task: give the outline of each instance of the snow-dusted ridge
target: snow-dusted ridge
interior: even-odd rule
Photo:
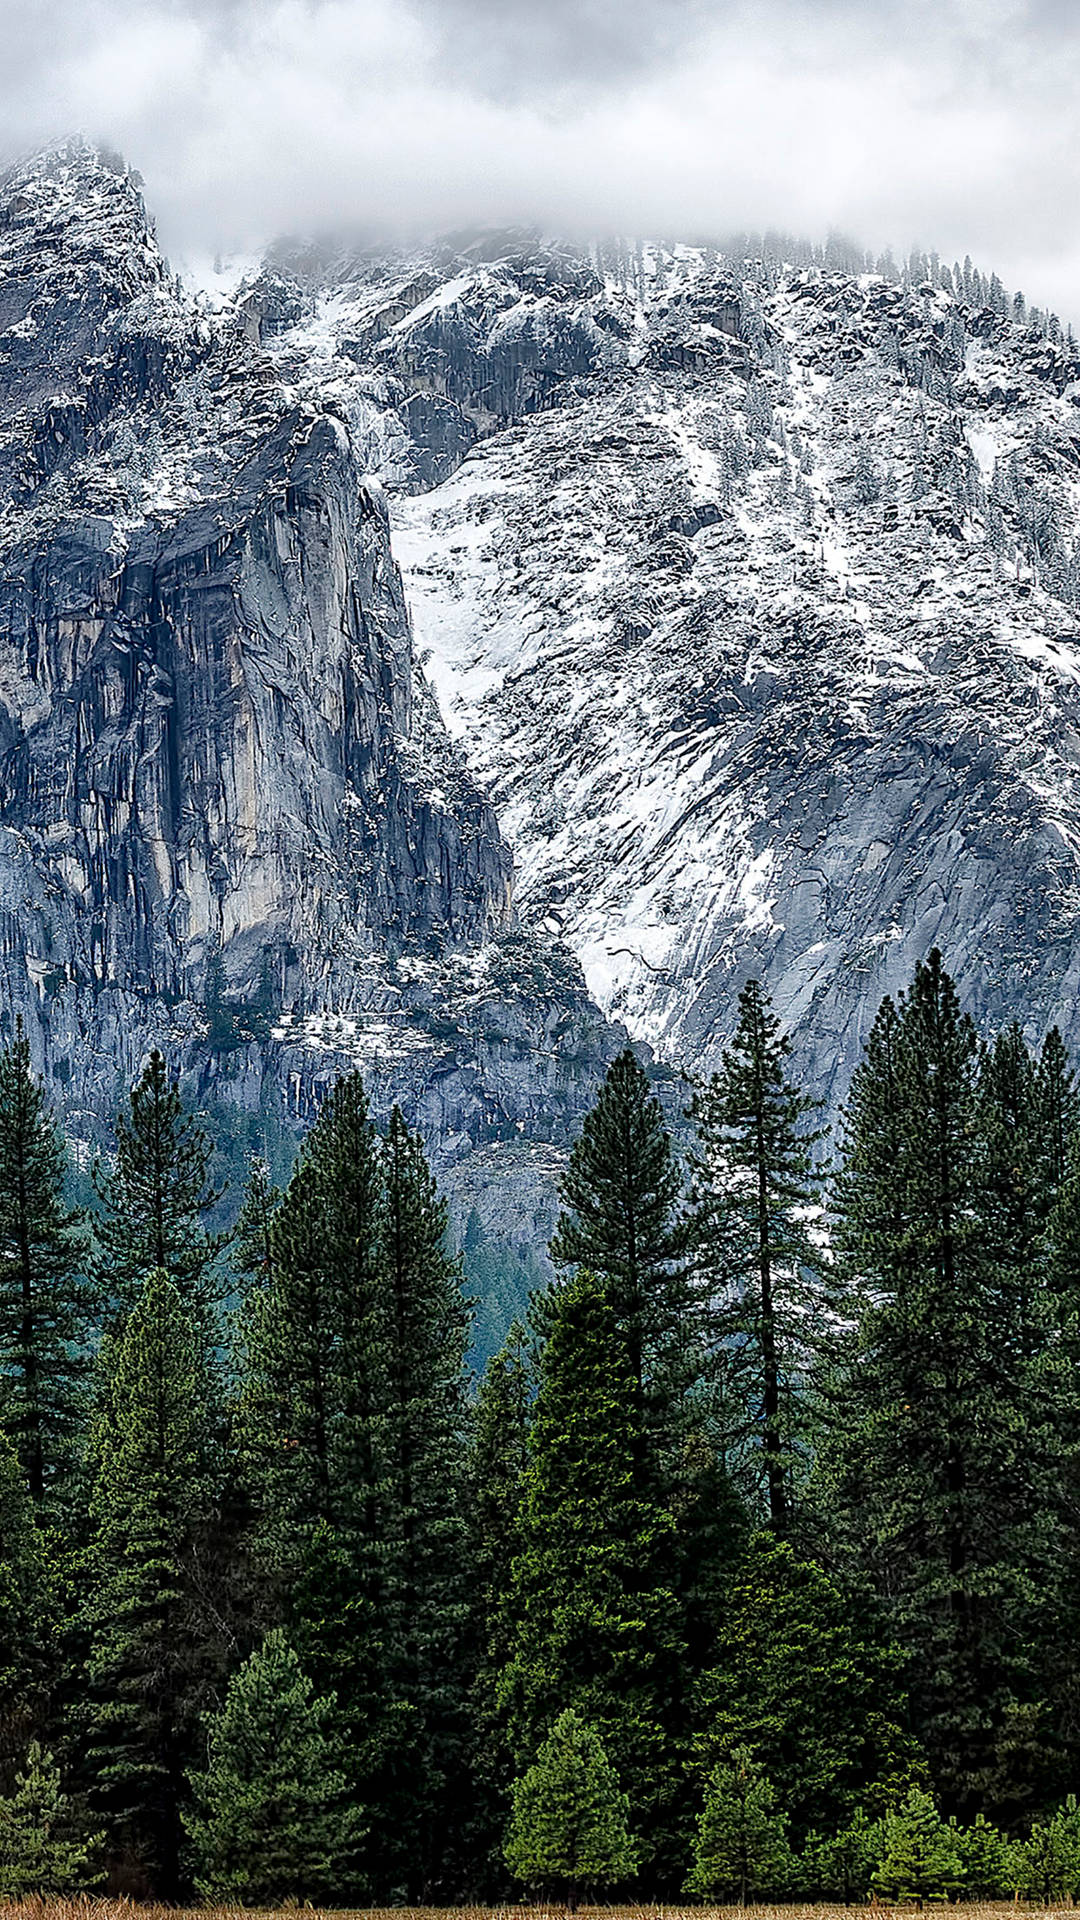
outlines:
[[[195,1071],[251,1105],[273,1084],[293,1119],[349,1058],[437,1133],[480,1141],[565,1138],[619,1037],[591,1008],[564,941],[604,1010],[675,1065],[707,1066],[728,1032],[740,979],[762,972],[818,1089],[836,1103],[877,1005],[936,941],[981,1018],[1059,1019],[1078,1045],[1080,359],[1059,332],[965,270],[948,282],[931,262],[902,280],[806,249],[571,246],[521,233],[465,236],[413,250],[276,247],[257,268],[196,291],[176,283],[123,164],[75,143],[11,171],[0,184],[0,549],[5,643],[0,650],[0,948],[6,998],[32,1019],[41,1061],[71,1078],[72,1102],[105,1104],[151,1032],[168,1031]],[[267,1038],[206,1064],[205,969],[219,948],[231,1005],[273,988]]]
[[[519,910],[571,944],[601,1005],[674,1061],[706,1065],[729,1028],[735,985],[749,970],[763,972],[822,1092],[839,1096],[880,996],[902,984],[931,943],[942,944],[973,1005],[989,1019],[1020,1011],[1036,1028],[1056,1017],[1080,1040],[1076,1000],[1080,625],[1075,547],[1080,509],[1080,360],[1043,315],[1032,322],[983,282],[897,284],[880,274],[720,258],[706,249],[595,250],[575,257],[512,237],[467,271],[458,257],[395,269],[392,325],[365,333],[361,318],[388,295],[372,262],[358,291],[339,261],[322,286],[299,274],[292,284],[306,315],[275,328],[267,344],[277,364],[316,375],[360,421],[390,486],[393,535],[424,669],[515,854]]]

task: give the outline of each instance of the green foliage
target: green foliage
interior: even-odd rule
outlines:
[[[730,1583],[709,1667],[697,1688],[696,1717],[702,1729],[699,1745],[706,1758],[747,1742],[776,1787],[798,1837],[812,1827],[829,1835],[844,1827],[861,1802],[881,1809],[921,1774],[920,1755],[906,1727],[906,1704],[899,1681],[898,1660],[871,1635],[853,1599],[824,1572],[767,1532],[751,1539]]]
[[[645,1440],[630,1345],[604,1284],[584,1270],[555,1288],[531,1429],[521,1526],[521,1551],[513,1566],[514,1649],[499,1687],[518,1764],[535,1756],[545,1731],[565,1704],[581,1714],[618,1756],[619,1776],[630,1794],[649,1867],[671,1847],[678,1772],[672,1738],[683,1658],[678,1600],[673,1584],[674,1521],[665,1508],[641,1492],[638,1462]]]
[[[465,1681],[462,1669],[468,1612],[465,1560],[464,1462],[467,1421],[464,1365],[470,1329],[458,1261],[447,1252],[447,1211],[428,1166],[421,1138],[411,1133],[395,1106],[379,1156],[382,1187],[378,1241],[381,1287],[390,1311],[387,1386],[392,1515],[386,1558],[392,1686],[399,1704],[384,1871],[399,1884],[430,1888],[445,1835],[448,1812],[460,1787],[465,1740]]]
[[[989,1065],[987,1087],[980,1088],[977,1039],[937,953],[933,953],[898,1006],[884,1002],[851,1089],[841,1166],[833,1195],[837,1254],[860,1310],[857,1334],[828,1394],[818,1509],[837,1549],[883,1596],[889,1628],[905,1658],[915,1720],[945,1802],[960,1813],[979,1808],[1015,1714],[1034,1684],[1025,1653],[1034,1567],[1052,1563],[1043,1533],[1035,1425],[1026,1404],[1026,1343],[1036,1325],[1015,1284],[1030,1254],[1028,1174],[1008,1175],[1007,1141],[1021,1154],[1031,1106],[1031,1076],[1017,1056],[1015,1035]]]
[[[350,1745],[355,1778],[370,1805],[369,1785],[383,1767],[396,1736],[391,1644],[394,1435],[390,1404],[391,1310],[380,1257],[382,1178],[376,1136],[358,1074],[338,1081],[306,1139],[273,1226],[273,1276],[251,1294],[241,1320],[237,1430],[242,1465],[253,1509],[253,1549],[261,1577],[274,1595],[297,1652],[320,1692],[337,1696],[340,1729]]]
[[[651,1094],[647,1075],[629,1048],[614,1061],[572,1152],[561,1190],[564,1207],[550,1251],[558,1267],[587,1269],[603,1282],[625,1342],[630,1368],[630,1388],[651,1443],[639,1460],[642,1472],[663,1478],[657,1458],[676,1441],[675,1409],[681,1393],[688,1291],[684,1259],[684,1236],[677,1218],[683,1182],[659,1104]]]
[[[13,1441],[36,1505],[52,1507],[67,1489],[73,1467],[88,1368],[88,1347],[98,1296],[82,1272],[86,1247],[76,1216],[64,1205],[65,1155],[63,1142],[48,1108],[43,1084],[31,1073],[29,1046],[19,1024],[14,1042],[0,1056],[0,1423]]]
[[[155,1888],[172,1895],[179,1885],[179,1805],[200,1711],[220,1662],[216,1619],[198,1549],[215,1499],[215,1463],[209,1455],[211,1399],[203,1331],[168,1274],[153,1270],[123,1332],[112,1344],[97,1441],[97,1472],[91,1507],[93,1581],[85,1624],[89,1639],[84,1707],[85,1747],[95,1804],[109,1827],[110,1846]]]
[[[52,1642],[53,1595],[45,1546],[19,1460],[8,1438],[0,1430],[0,1780],[10,1778],[15,1756],[22,1753],[50,1691],[56,1650]]]
[[[813,1148],[823,1135],[804,1124],[816,1104],[786,1077],[790,1046],[758,981],[750,980],[739,995],[739,1025],[717,1073],[695,1094],[690,1110],[699,1141],[693,1160],[693,1234],[698,1270],[710,1302],[711,1341],[722,1408],[722,1426],[728,1466],[755,1505],[762,1504],[773,1528],[783,1534],[790,1526],[796,1485],[806,1470],[806,1386],[814,1371],[813,1333],[821,1321],[820,1256],[807,1230],[806,1215],[821,1181],[813,1162]]]
[[[1027,1840],[1016,1845],[1012,1851],[1013,1883],[1020,1894],[1040,1900],[1047,1905],[1054,1901],[1067,1900],[1074,1905],[1080,1889],[1080,1814],[1075,1796],[1071,1796],[1064,1807],[1059,1808],[1050,1818],[1036,1821]]]
[[[231,1679],[223,1705],[208,1721],[206,1767],[189,1775],[196,1805],[183,1817],[195,1860],[195,1885],[203,1898],[214,1903],[269,1907],[287,1902],[331,1900],[356,1878],[356,1858],[364,1833],[363,1814],[347,1800],[345,1775],[337,1767],[331,1734],[332,1700],[317,1698],[282,1630],[273,1630]]]
[[[170,1082],[164,1056],[155,1049],[130,1096],[129,1112],[116,1120],[116,1166],[111,1173],[95,1169],[95,1182],[103,1210],[93,1224],[98,1248],[97,1272],[119,1311],[129,1311],[151,1271],[166,1272],[187,1305],[203,1316],[208,1330],[219,1291],[216,1266],[222,1240],[208,1232],[205,1223],[221,1194],[210,1182],[212,1140],[192,1115],[185,1113],[177,1086]]]
[[[597,1730],[570,1708],[560,1714],[532,1764],[512,1786],[513,1810],[506,1842],[506,1859],[512,1875],[529,1885],[567,1891],[573,1904],[582,1887],[606,1887],[633,1877],[638,1859],[628,1831],[629,1801],[622,1792]]]
[[[812,1831],[807,1837],[800,1863],[799,1876],[802,1891],[814,1899],[841,1900],[846,1905],[867,1895],[882,1851],[882,1823],[863,1808],[857,1808],[848,1824],[837,1832],[824,1834]]]
[[[521,1514],[527,1464],[532,1378],[526,1331],[518,1322],[510,1330],[501,1350],[487,1363],[474,1406],[467,1481],[468,1563],[473,1577],[469,1669],[471,1695],[473,1804],[467,1819],[473,1855],[473,1869],[497,1883],[513,1767],[504,1721],[497,1704],[498,1678],[511,1657],[513,1642],[513,1564],[522,1547]]]
[[[797,1870],[787,1840],[787,1816],[776,1808],[776,1791],[748,1749],[738,1748],[717,1763],[709,1777],[695,1843],[693,1868],[687,1882],[687,1891],[703,1897],[735,1898],[742,1907],[749,1897],[775,1898],[787,1892]]]
[[[105,1837],[102,1833],[87,1834],[69,1799],[61,1790],[60,1772],[52,1755],[35,1741],[30,1744],[23,1771],[18,1775],[12,1796],[0,1800],[0,1897],[11,1899],[78,1892],[100,1883],[101,1876],[94,1864]]]
[[[271,1272],[250,1297],[241,1325],[239,1437],[254,1509],[256,1559],[277,1591],[298,1652],[322,1691],[334,1692],[359,1794],[372,1811],[367,1863],[375,1886],[389,1893],[427,1884],[444,1834],[447,1796],[457,1790],[464,1744],[462,1651],[468,1608],[464,1558],[465,1352],[469,1333],[458,1264],[446,1251],[446,1218],[419,1142],[395,1111],[384,1142],[378,1142],[358,1075],[340,1080],[308,1137],[271,1229]]]
[[[881,1857],[872,1877],[875,1889],[891,1900],[945,1899],[956,1893],[963,1883],[963,1865],[956,1830],[943,1821],[930,1794],[914,1787],[900,1806],[885,1815],[881,1824]]]
[[[992,1900],[1005,1897],[1013,1891],[1016,1883],[1015,1863],[1016,1849],[1000,1831],[979,1814],[971,1825],[954,1829],[954,1837],[962,1875],[961,1885],[965,1897],[974,1900]]]

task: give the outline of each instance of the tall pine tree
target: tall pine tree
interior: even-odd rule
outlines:
[[[625,1341],[631,1372],[631,1389],[649,1441],[641,1456],[641,1470],[663,1481],[662,1457],[678,1444],[681,1400],[686,1387],[687,1313],[689,1298],[679,1211],[683,1180],[659,1103],[651,1093],[648,1078],[633,1052],[628,1048],[614,1061],[572,1152],[561,1190],[564,1208],[550,1249],[553,1262],[563,1269],[586,1268],[603,1282]]]
[[[648,1440],[635,1387],[637,1355],[603,1282],[583,1270],[554,1289],[530,1438],[520,1551],[513,1568],[514,1641],[500,1689],[518,1765],[531,1763],[562,1708],[573,1707],[610,1746],[642,1831],[643,1857],[652,1876],[669,1870],[683,1843],[678,1736],[684,1653],[680,1602],[675,1586],[673,1517],[657,1499],[641,1491],[640,1455]]]
[[[739,995],[739,1026],[719,1070],[693,1098],[691,1113],[699,1141],[694,1163],[694,1239],[700,1277],[710,1299],[713,1360],[720,1379],[729,1462],[752,1496],[762,1496],[771,1526],[782,1534],[791,1524],[794,1486],[805,1468],[805,1405],[814,1356],[812,1337],[821,1309],[820,1258],[807,1229],[806,1216],[818,1188],[812,1150],[822,1134],[804,1124],[816,1104],[787,1078],[788,1043],[758,981],[750,980]]]
[[[385,1546],[390,1608],[391,1684],[398,1703],[399,1732],[378,1798],[384,1811],[385,1844],[393,1840],[383,1871],[398,1883],[429,1895],[438,1882],[448,1824],[460,1822],[465,1749],[465,1689],[462,1669],[468,1614],[465,1556],[464,1468],[467,1420],[465,1362],[469,1330],[459,1262],[447,1251],[447,1210],[436,1189],[419,1136],[412,1134],[395,1106],[380,1153],[382,1187],[378,1252],[383,1288],[390,1314],[388,1346],[388,1417],[393,1531]]]
[[[226,1658],[204,1545],[216,1494],[217,1464],[210,1454],[211,1392],[202,1316],[189,1310],[166,1271],[152,1271],[123,1331],[109,1346],[108,1405],[101,1418],[93,1502],[93,1586],[85,1609],[89,1649],[83,1707],[86,1765],[93,1782],[93,1802],[108,1826],[114,1880],[132,1891],[147,1887],[174,1898],[180,1886],[180,1808],[201,1710]]]
[[[472,1584],[469,1653],[472,1809],[467,1824],[472,1860],[472,1887],[488,1894],[501,1890],[502,1842],[509,1809],[509,1785],[514,1769],[497,1697],[498,1680],[511,1655],[513,1636],[513,1566],[522,1546],[522,1513],[531,1411],[532,1369],[526,1329],[518,1322],[511,1327],[501,1350],[488,1361],[475,1400],[467,1476],[468,1560]]]
[[[827,1399],[828,1431],[823,1450],[821,1512],[835,1542],[874,1583],[885,1604],[891,1633],[905,1655],[916,1728],[925,1743],[937,1786],[956,1812],[981,1804],[1013,1709],[1030,1684],[1023,1628],[1024,1530],[1029,1521],[1014,1300],[993,1255],[1002,1242],[990,1229],[995,1210],[979,1086],[977,1041],[938,954],[933,952],[897,1009],[885,1004],[852,1087],[834,1203],[838,1256],[861,1306],[857,1340]]]
[[[267,1284],[254,1290],[241,1317],[237,1430],[243,1470],[254,1512],[254,1558],[277,1613],[319,1693],[336,1697],[339,1732],[349,1755],[353,1786],[369,1812],[369,1892],[394,1893],[398,1884],[386,1879],[398,1857],[388,1779],[410,1717],[400,1694],[400,1530],[397,1516],[399,1427],[394,1392],[394,1306],[384,1258],[383,1163],[361,1080],[355,1073],[336,1082],[304,1144],[273,1226],[273,1272]]]
[[[209,1230],[206,1220],[223,1192],[210,1181],[213,1142],[194,1116],[185,1112],[177,1085],[170,1081],[164,1056],[155,1048],[130,1097],[128,1114],[117,1119],[115,1168],[109,1173],[97,1167],[94,1180],[104,1209],[95,1222],[99,1276],[120,1315],[131,1308],[151,1270],[167,1273],[184,1302],[202,1315],[208,1331],[221,1288],[215,1270],[223,1239]]]
[[[29,1046],[20,1028],[13,1044],[0,1055],[0,1421],[15,1445],[33,1499],[40,1510],[53,1506],[70,1479],[81,1417],[98,1298],[84,1273],[86,1246],[76,1215],[64,1204],[65,1155],[63,1142],[47,1106],[44,1086],[31,1072]]]

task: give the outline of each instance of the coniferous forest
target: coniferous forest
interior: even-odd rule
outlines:
[[[1080,1886],[1080,1536],[1080,1082],[1055,1029],[1033,1051],[1019,1026],[979,1037],[936,953],[877,1015],[836,1136],[793,1079],[787,1042],[760,986],[743,988],[733,1042],[681,1114],[665,1114],[632,1051],[616,1059],[569,1159],[552,1256],[557,1275],[476,1381],[468,1365],[471,1305],[422,1144],[397,1112],[377,1127],[355,1073],[329,1094],[281,1192],[259,1162],[225,1235],[211,1139],[155,1052],[130,1097],[88,1210],[70,1206],[66,1147],[20,1033],[0,1058],[0,1894],[90,1889],[247,1903],[361,1904],[632,1890],[651,1899],[1074,1898]]]

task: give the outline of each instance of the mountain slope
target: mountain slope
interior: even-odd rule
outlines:
[[[396,491],[391,516],[416,634],[445,716],[516,854],[519,910],[571,944],[601,1005],[674,1061],[707,1066],[730,1027],[736,985],[749,972],[763,973],[818,1091],[836,1103],[882,994],[900,987],[932,944],[942,945],[970,1003],[988,1021],[1021,1013],[1037,1030],[1056,1018],[1077,1045],[1079,635],[1074,547],[1080,498],[1080,359],[1045,316],[1028,317],[970,271],[919,280],[682,249],[579,255],[496,237],[453,257],[399,264],[347,258],[293,273],[298,315],[268,342],[274,358],[336,388]],[[438,459],[421,431],[441,408]]]
[[[151,1042],[164,1045],[197,1096],[280,1132],[306,1122],[335,1073],[362,1063],[380,1111],[396,1099],[428,1129],[446,1166],[473,1151],[567,1142],[620,1035],[604,1026],[568,953],[523,935],[514,916],[511,855],[417,664],[382,491],[332,402],[289,388],[236,315],[210,315],[172,279],[148,225],[136,179],[115,159],[77,142],[39,156],[0,180],[0,474],[0,993],[6,1018],[23,1017],[39,1063],[64,1096],[74,1136],[93,1145]]]

